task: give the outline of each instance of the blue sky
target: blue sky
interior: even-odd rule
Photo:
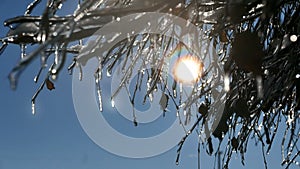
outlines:
[[[20,56],[20,48],[16,45],[10,45],[0,57],[0,169],[66,169],[99,169],[106,168],[117,169],[121,168],[140,169],[151,169],[155,168],[168,169],[197,169],[197,140],[194,134],[187,141],[183,147],[180,163],[177,167],[175,163],[177,147],[165,153],[151,158],[139,159],[133,159],[120,157],[112,154],[104,150],[94,143],[86,134],[81,127],[76,115],[73,105],[72,98],[72,76],[68,75],[66,69],[62,72],[55,84],[56,88],[54,91],[43,90],[36,101],[37,111],[35,117],[31,113],[31,97],[39,86],[32,81],[38,69],[39,62],[37,61],[30,65],[22,75],[16,91],[10,89],[7,76],[12,68],[17,62]],[[260,146],[255,147],[253,142],[250,142],[246,159],[246,167],[242,167],[240,163],[240,155],[234,153],[230,168],[263,168],[263,164]],[[27,6],[32,1],[26,0],[2,0],[0,6],[0,21],[2,24],[5,19],[23,14]],[[281,159],[279,146],[281,139],[276,139],[278,140],[273,147],[271,154],[267,156],[269,168],[280,168]],[[204,149],[201,149],[201,168],[212,168],[213,164],[213,157],[210,157],[206,154]],[[67,1],[66,5],[62,8],[63,13],[70,13],[75,6],[77,1]],[[8,29],[0,25],[0,37],[4,37]]]

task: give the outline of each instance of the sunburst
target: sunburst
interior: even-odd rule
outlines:
[[[197,82],[199,81],[203,74],[204,65],[202,61],[202,60],[195,56],[190,55],[186,55],[177,59],[172,70],[173,75],[176,81],[183,84],[192,85]]]

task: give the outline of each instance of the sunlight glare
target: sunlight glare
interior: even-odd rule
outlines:
[[[187,56],[180,57],[176,62],[173,68],[173,75],[176,81],[180,83],[187,84],[191,85],[195,83],[201,78],[203,71],[204,66],[202,61],[197,57],[189,55],[185,55]]]

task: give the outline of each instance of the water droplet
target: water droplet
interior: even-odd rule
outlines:
[[[63,4],[61,3],[60,3],[57,8],[60,9],[62,8]]]
[[[134,120],[134,126],[138,126],[138,124],[135,118]]]
[[[264,72],[265,75],[269,75],[269,70],[266,69]]]
[[[107,77],[111,77],[111,75],[112,73],[110,69],[109,68],[106,72]]]
[[[47,39],[46,33],[43,33],[43,32],[39,34],[38,37],[38,41],[43,43],[44,42],[46,41],[46,37]],[[58,36],[56,35],[54,34],[54,36]]]
[[[298,37],[296,36],[298,35],[291,35],[290,38],[291,43],[292,42],[296,42]]]
[[[34,82],[37,83],[38,79],[38,76],[35,76],[34,78]]]
[[[182,3],[178,3],[175,8],[180,8],[184,5]]]
[[[51,79],[54,80],[58,79],[57,78],[57,75],[51,75]]]
[[[113,99],[111,99],[111,105],[114,109],[115,106],[115,103]]]
[[[52,74],[56,74],[57,72],[57,70],[56,69],[52,69],[51,72]]]
[[[53,36],[57,36],[58,34],[59,33],[55,31],[54,33],[53,31]],[[37,38],[40,40],[40,37]]]

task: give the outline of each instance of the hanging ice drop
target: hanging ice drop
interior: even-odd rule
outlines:
[[[262,78],[259,74],[257,77],[256,75],[257,88],[258,98],[263,98],[263,89]]]
[[[101,87],[100,86],[100,82],[99,75],[100,74],[96,73],[95,80],[95,82],[97,94],[99,107],[100,112],[104,111],[103,110],[102,95]]]
[[[36,102],[32,101],[32,114],[35,115],[35,103]]]
[[[107,77],[111,77],[112,72],[111,71],[110,69],[107,69],[106,73]]]
[[[24,59],[26,56],[26,45],[25,44],[21,44],[20,46],[21,50],[21,59]]]
[[[230,89],[230,80],[229,75],[227,72],[224,77],[224,89],[227,93]]]
[[[114,109],[115,106],[115,103],[112,97],[111,101],[111,105]]]
[[[177,92],[175,88],[173,91],[173,97],[176,98],[177,96]]]

